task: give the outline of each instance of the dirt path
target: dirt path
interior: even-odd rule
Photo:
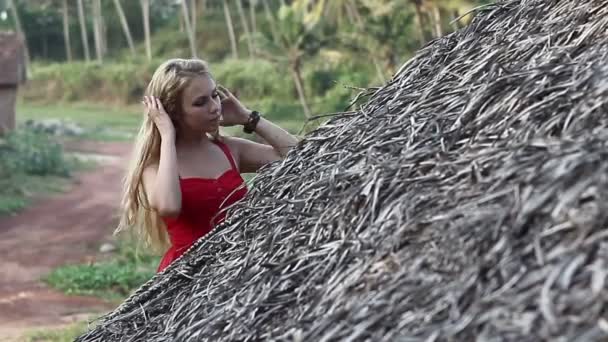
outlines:
[[[55,267],[70,263],[82,263],[91,261],[98,252],[100,243],[109,238],[116,221],[116,215],[121,182],[130,147],[127,143],[103,143],[81,142],[66,144],[66,150],[115,156],[104,161],[93,170],[76,176],[74,184],[68,192],[38,200],[29,207],[14,216],[0,217],[0,341],[14,341],[20,333],[29,328],[63,325],[76,320],[82,320],[83,315],[104,312],[113,307],[97,298],[66,296],[49,288],[40,282],[40,278]]]

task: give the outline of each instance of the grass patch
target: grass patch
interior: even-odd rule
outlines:
[[[69,178],[53,176],[17,175],[7,179],[3,179],[0,183],[0,210],[0,216],[16,213],[29,205],[34,198],[55,193],[64,192],[69,188],[71,181]]]
[[[124,241],[119,243],[118,251],[112,258],[89,265],[66,265],[53,270],[44,280],[49,285],[67,294],[84,295],[90,295],[99,297],[109,301],[121,301],[155,274],[160,257],[137,250],[134,242]]]
[[[73,122],[85,129],[85,134],[78,139],[103,140],[101,141],[116,140],[129,140],[133,139],[141,123],[142,117],[141,107],[137,106],[105,106],[101,104],[89,103],[67,103],[43,104],[20,101],[17,105],[17,119],[20,124],[28,120],[38,120],[58,119],[64,121]]]
[[[89,325],[87,321],[84,321],[71,324],[67,326],[59,328],[37,329],[30,331],[25,334],[25,342],[69,342],[73,341],[84,333],[89,330]]]

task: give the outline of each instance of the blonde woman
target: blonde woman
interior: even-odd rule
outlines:
[[[166,252],[158,268],[159,272],[180,256],[199,238],[207,233],[224,218],[223,209],[244,197],[247,190],[240,172],[256,172],[261,166],[284,157],[289,149],[297,143],[297,138],[249,109],[226,89],[218,85],[210,73],[206,62],[196,59],[172,59],[159,66],[147,88],[143,102],[147,114],[138,135],[132,162],[125,181],[122,205],[123,211],[118,230],[129,228],[135,229],[138,236],[150,246]],[[261,144],[238,138],[219,135],[219,126],[243,125],[246,133],[257,132],[269,145]]]

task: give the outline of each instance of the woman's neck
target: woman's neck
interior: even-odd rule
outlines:
[[[183,147],[187,148],[192,147],[197,147],[205,144],[210,141],[206,133],[199,131],[185,130],[181,129],[176,137],[176,147]]]

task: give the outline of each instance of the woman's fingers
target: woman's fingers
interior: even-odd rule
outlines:
[[[220,85],[218,88],[218,89],[222,95],[225,99],[232,98],[233,96],[231,92],[226,88],[224,86]]]
[[[155,108],[160,111],[163,110],[163,107],[161,102],[160,99],[156,98],[154,98],[155,100]]]

